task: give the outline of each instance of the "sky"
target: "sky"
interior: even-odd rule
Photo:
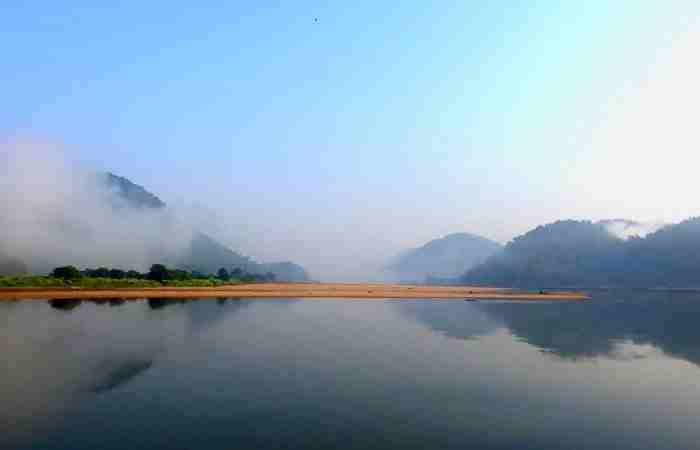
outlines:
[[[205,2],[195,7],[175,2],[126,2],[105,6],[89,2],[9,2],[0,5],[0,140],[36,140],[59,145],[69,161],[91,169],[112,171],[148,188],[169,204],[184,209],[220,240],[260,260],[294,259],[320,279],[343,279],[369,275],[396,253],[449,233],[466,231],[505,242],[539,224],[566,218],[594,220],[619,217],[656,222],[674,222],[700,213],[695,196],[700,159],[695,121],[699,98],[700,3],[692,1],[372,2]]]

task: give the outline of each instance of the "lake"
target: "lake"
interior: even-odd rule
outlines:
[[[538,303],[413,301],[274,300],[124,301],[101,302],[43,301],[0,302],[0,446],[9,449],[75,450],[88,449],[375,449],[386,448],[417,449],[700,449],[700,294],[690,291],[593,291],[591,301]]]

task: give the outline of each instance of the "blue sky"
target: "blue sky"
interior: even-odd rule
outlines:
[[[200,205],[221,220],[219,232],[245,251],[263,258],[296,257],[320,269],[331,261],[377,262],[400,249],[449,232],[471,231],[503,242],[539,223],[561,218],[628,216],[645,220],[674,220],[700,212],[671,180],[666,190],[634,195],[648,187],[647,177],[658,165],[655,159],[644,158],[642,174],[625,180],[631,158],[659,150],[644,148],[645,136],[621,150],[619,133],[639,135],[640,124],[657,123],[657,117],[634,118],[647,93],[657,102],[688,66],[695,42],[700,5],[684,1],[496,2],[288,2],[282,5],[227,2],[190,7],[171,2],[121,2],[105,8],[92,2],[8,2],[0,6],[0,99],[0,137],[40,139],[60,143],[70,158],[92,168],[114,171],[148,187],[172,204]],[[664,157],[685,167],[697,160],[688,151]],[[675,133],[672,111],[659,112],[667,128],[659,136]],[[686,102],[682,90],[667,106]],[[613,152],[614,168],[601,172]],[[656,76],[660,65],[671,68]]]

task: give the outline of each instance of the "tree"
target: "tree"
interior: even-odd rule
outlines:
[[[133,270],[130,270],[126,272],[126,278],[135,279],[140,279],[144,276],[142,274],[138,272]]]
[[[197,279],[206,279],[207,277],[202,273],[198,271],[195,270],[191,272],[191,274],[192,278]]]
[[[230,275],[228,271],[224,268],[223,267],[218,270],[217,275],[218,278],[223,281],[227,281],[230,279]]]
[[[54,269],[51,274],[52,277],[67,280],[71,280],[80,279],[82,276],[81,272],[74,266],[62,266]]]
[[[91,271],[91,277],[100,278],[106,278],[110,277],[110,272],[108,268],[104,267],[101,267]]]
[[[122,270],[118,269],[112,269],[108,271],[109,278],[116,279],[122,279],[126,277],[126,272]]]
[[[171,277],[176,280],[180,281],[184,281],[189,280],[193,277],[191,275],[188,271],[184,270],[178,270],[171,271]]]
[[[147,276],[148,279],[160,282],[170,279],[170,275],[169,271],[165,265],[159,264],[153,264],[151,267],[149,272]]]

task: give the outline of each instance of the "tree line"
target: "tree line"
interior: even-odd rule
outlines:
[[[95,278],[119,280],[129,279],[138,280],[149,280],[161,283],[172,281],[211,280],[218,280],[222,282],[241,282],[245,283],[256,282],[274,282],[276,276],[272,273],[256,274],[248,272],[240,268],[232,268],[230,271],[223,267],[218,270],[216,274],[205,274],[201,272],[170,268],[162,264],[153,264],[145,274],[135,270],[125,270],[105,267],[80,269],[71,265],[57,267],[50,273],[51,277],[68,281],[73,281],[85,278]]]
[[[461,277],[460,283],[512,287],[597,287],[604,286],[627,287],[700,287],[700,218],[695,217],[673,225],[668,225],[643,237],[634,236],[624,239],[613,235],[603,223],[570,220],[559,221],[536,228],[508,243],[505,248],[482,264],[471,269]]]

